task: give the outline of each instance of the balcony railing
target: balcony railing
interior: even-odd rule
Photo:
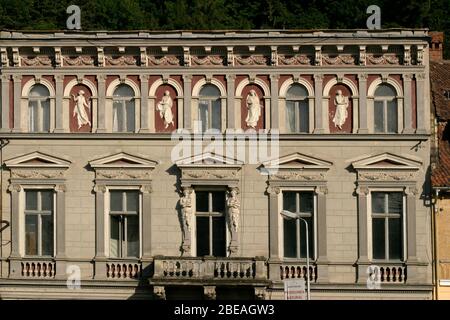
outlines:
[[[155,257],[154,264],[154,279],[161,279],[200,280],[204,279],[219,280],[263,280],[267,278],[264,259],[240,258],[225,258],[203,257],[205,258],[189,257],[184,258],[176,257]]]
[[[308,269],[306,264],[283,264],[279,266],[280,270],[280,280],[296,278],[301,279],[307,280],[308,273]],[[309,277],[311,282],[315,282],[317,279],[317,266],[312,264],[309,267]]]
[[[141,263],[134,261],[107,261],[106,264],[106,278],[109,279],[138,279],[141,277],[142,269]]]
[[[55,262],[51,261],[41,261],[35,260],[37,261],[21,261],[21,276],[27,278],[55,278],[56,267]]]
[[[378,265],[372,267],[372,272],[368,274],[373,277],[373,274],[377,272],[375,267],[379,268],[379,280],[383,283],[405,283],[407,279],[407,267],[403,265]],[[376,274],[375,277],[377,276]]]

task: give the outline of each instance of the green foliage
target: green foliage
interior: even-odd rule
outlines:
[[[67,16],[66,9],[70,4],[78,4],[82,10],[82,26],[84,30],[137,30],[141,29],[158,30],[184,29],[191,30],[236,29],[351,29],[366,28],[366,8],[373,3],[381,7],[382,27],[428,28],[431,30],[444,31],[446,35],[445,52],[450,55],[450,0],[444,0],[317,0],[157,0],[0,0],[0,29],[29,30],[48,30],[65,29]]]

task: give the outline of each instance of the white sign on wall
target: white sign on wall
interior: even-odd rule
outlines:
[[[303,279],[285,279],[284,282],[284,288],[285,300],[306,300],[307,296],[305,286],[305,280]]]

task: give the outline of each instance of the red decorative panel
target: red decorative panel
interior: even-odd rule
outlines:
[[[155,112],[155,128],[156,132],[171,132],[177,129],[178,117],[177,111],[177,106],[178,102],[176,97],[177,95],[175,88],[167,84],[165,84],[158,87],[156,91]],[[166,129],[166,125],[164,117],[164,112],[158,110],[158,104],[163,99],[165,91],[168,91],[170,97],[172,101],[172,108],[170,109],[172,112],[172,121],[174,122],[168,124]]]
[[[259,99],[260,107],[261,105],[259,119],[255,127],[256,130],[265,128],[265,102],[263,97],[264,95],[262,88],[255,84],[250,84],[245,86],[242,92],[241,111],[241,127],[245,130],[252,128],[247,125],[246,121],[248,113],[247,102],[247,98],[251,90],[254,90]]]
[[[415,130],[417,127],[417,94],[416,83],[416,79],[414,79],[411,81],[412,91],[412,122],[413,120],[412,126]]]
[[[329,122],[330,133],[352,133],[353,108],[351,96],[351,92],[350,88],[343,84],[336,84],[330,89],[329,110],[328,116]],[[343,96],[348,98],[348,108],[340,107],[338,108],[341,110],[337,110],[336,102],[336,98],[338,90],[340,90]],[[338,119],[346,120],[342,123]],[[337,127],[341,124],[341,128]],[[336,112],[339,114],[336,117]]]

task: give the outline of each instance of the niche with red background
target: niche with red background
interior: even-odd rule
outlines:
[[[69,115],[69,119],[70,132],[92,132],[92,114],[93,102],[91,98],[92,94],[89,88],[82,84],[78,84],[73,87],[70,92]],[[75,102],[72,95],[77,96],[80,90],[83,90],[85,99],[90,108],[84,107],[91,125],[88,124],[82,125],[80,129],[78,126],[77,116],[73,114],[75,106]]]
[[[256,94],[259,99],[261,108],[260,112],[260,116],[258,120],[257,124],[255,128],[256,130],[260,129],[264,129],[265,125],[265,102],[264,95],[263,91],[261,87],[255,84],[249,84],[243,88],[241,96],[242,96],[241,105],[241,127],[245,130],[252,128],[247,125],[246,120],[248,112],[247,103],[247,98],[251,90],[255,90]]]
[[[343,84],[336,84],[330,89],[329,96],[330,97],[329,102],[329,110],[328,114],[329,122],[330,133],[352,133],[353,121],[353,105],[351,96],[352,96],[350,88]],[[343,96],[348,97],[349,103],[347,110],[347,117],[341,129],[338,128],[333,121],[336,111],[336,106],[335,104],[336,92],[341,89]]]
[[[168,84],[165,84],[158,87],[155,94],[156,95],[155,106],[155,132],[171,132],[177,129],[178,120],[178,116],[177,111],[178,111],[177,104],[177,93],[174,87]],[[160,113],[157,109],[157,104],[162,100],[165,91],[169,91],[169,93],[173,103],[172,107],[173,121],[173,125],[171,124],[165,129],[164,118],[161,118]]]

